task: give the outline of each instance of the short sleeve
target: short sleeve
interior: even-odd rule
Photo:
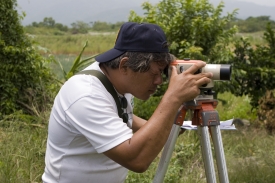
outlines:
[[[85,136],[99,154],[100,153],[104,152],[114,147],[131,138],[133,134],[132,129],[129,128],[126,123],[122,122],[122,119],[118,116],[116,108],[116,104],[112,101],[113,99],[106,96],[102,93],[100,94],[94,91],[95,94],[93,95],[83,97],[76,101],[65,111],[67,120],[74,129],[81,134]]]

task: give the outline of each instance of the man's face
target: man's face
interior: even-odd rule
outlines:
[[[130,89],[130,93],[139,99],[143,100],[147,100],[156,90],[158,85],[162,84],[162,73],[166,66],[166,64],[164,65],[165,64],[160,65],[159,63],[153,62],[150,64],[150,68],[148,71],[140,73],[141,72],[135,72],[131,71],[130,77],[130,81],[129,81],[131,86]]]

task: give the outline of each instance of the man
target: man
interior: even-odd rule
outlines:
[[[118,115],[116,104],[114,99],[97,77],[90,75],[76,75],[70,78],[61,89],[55,99],[49,122],[45,171],[42,177],[43,181],[49,183],[62,182],[69,183],[111,183],[124,182],[128,171],[144,172],[162,149],[168,137],[178,110],[182,103],[193,99],[200,93],[199,86],[210,82],[211,73],[202,73],[194,75],[197,70],[205,66],[205,62],[199,62],[183,73],[178,74],[175,68],[171,68],[171,75],[168,88],[156,110],[148,121],[144,120],[133,114],[133,96],[146,101],[156,90],[158,85],[162,84],[162,73],[172,60],[173,56],[169,54],[167,43],[163,30],[157,25],[145,23],[142,24],[127,22],[120,29],[114,48],[96,57],[96,61],[84,70],[97,70],[102,72],[110,81],[121,99],[127,100],[123,110],[129,116],[126,124]]]

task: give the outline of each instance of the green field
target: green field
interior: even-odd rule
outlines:
[[[117,33],[111,32],[109,33],[92,33],[84,35],[78,35],[80,34],[74,35],[69,34],[63,35],[29,35],[36,44],[37,44],[41,54],[68,55],[78,55],[87,40],[88,42],[88,46],[83,54],[88,55],[92,55],[103,52],[113,47],[115,42],[116,34]]]

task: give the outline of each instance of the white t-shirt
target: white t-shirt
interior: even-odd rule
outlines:
[[[97,77],[89,75],[76,75],[72,77],[63,85],[55,99],[51,113],[49,122],[46,154],[45,161],[46,164],[45,171],[42,177],[43,182],[48,183],[113,183],[124,182],[127,174],[128,170],[107,157],[103,153],[131,138],[133,134],[132,130],[133,108],[133,96],[130,94],[124,94],[128,101],[127,110],[129,120],[127,124],[118,116],[116,103],[111,94],[105,88]],[[84,70],[100,70],[98,61],[97,61]]]

